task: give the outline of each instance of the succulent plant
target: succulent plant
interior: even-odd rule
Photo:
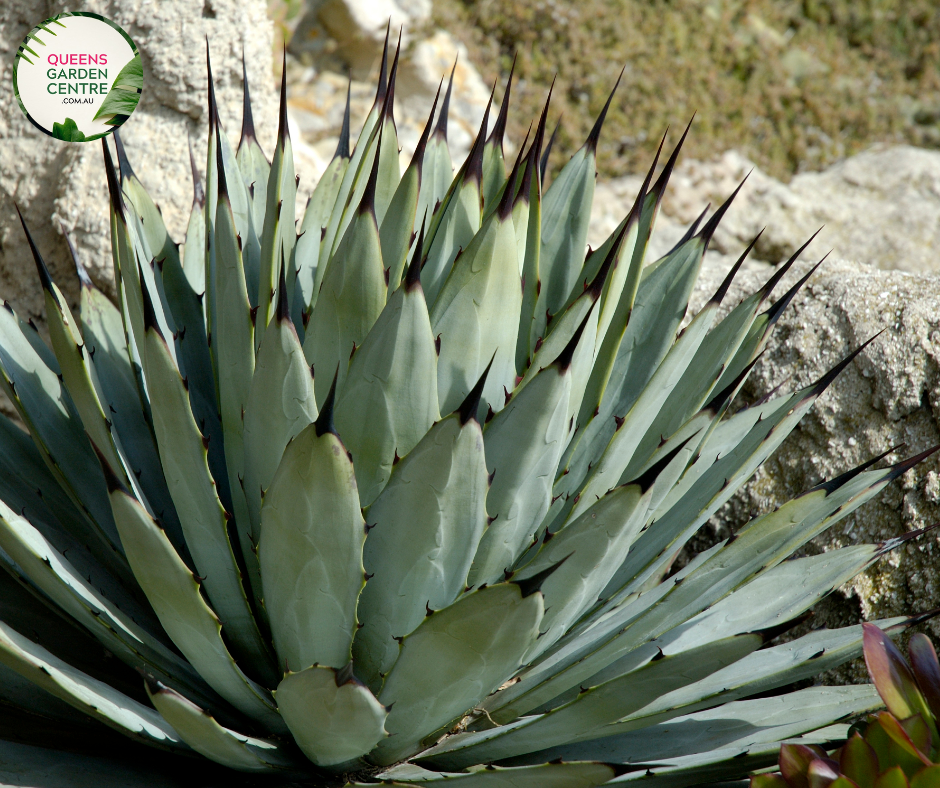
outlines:
[[[937,726],[940,719],[940,664],[935,650],[927,635],[915,633],[909,640],[909,664],[887,634],[874,624],[864,623],[863,650],[869,674],[888,711],[869,716],[852,727],[850,738],[838,749],[828,752],[820,747],[797,744],[782,744],[779,760],[779,772],[759,775],[751,778],[751,788],[931,788],[940,785],[940,737]]]
[[[584,255],[604,108],[584,146],[544,191],[547,105],[507,175],[503,146],[509,88],[491,132],[488,109],[467,160],[454,176],[446,141],[450,84],[402,175],[393,113],[398,54],[351,151],[348,114],[339,146],[295,229],[296,186],[282,81],[279,134],[270,164],[255,138],[247,86],[241,140],[234,150],[221,126],[209,71],[209,133],[205,191],[193,166],[196,193],[184,247],[174,244],[116,134],[117,171],[105,141],[116,298],[99,291],[76,258],[81,284],[80,312],[74,315],[30,239],[44,293],[51,348],[10,308],[0,310],[0,379],[29,433],[0,417],[0,621],[0,692],[11,723],[2,729],[0,764],[23,775],[79,774],[96,785],[191,784],[196,754],[231,769],[313,784],[372,783],[477,786],[587,786],[655,777],[655,785],[681,786],[742,776],[773,763],[783,739],[811,745],[846,737],[846,721],[880,706],[869,686],[816,687],[754,700],[860,654],[862,627],[815,631],[781,645],[768,644],[824,596],[915,534],[790,560],[795,551],[877,493],[928,453],[878,470],[872,460],[759,517],[677,570],[672,565],[689,538],[751,477],[858,351],[806,388],[730,408],[783,311],[810,274],[773,302],[771,294],[798,254],[723,317],[719,309],[746,251],[711,299],[681,327],[706,248],[736,193],[661,259],[645,264],[646,246],[682,140],[657,176],[654,161],[631,211],[604,244]],[[233,785],[233,772],[209,769],[203,783]],[[896,632],[919,620],[895,618],[879,624]],[[165,751],[155,762],[140,744]]]

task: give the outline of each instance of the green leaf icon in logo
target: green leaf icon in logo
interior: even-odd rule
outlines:
[[[121,125],[134,110],[138,102],[143,85],[143,73],[141,60],[138,54],[121,69],[102,105],[93,119],[109,118],[103,122],[109,125]]]
[[[71,118],[66,117],[63,123],[54,122],[53,129],[53,138],[69,141],[86,141],[85,135],[77,126],[76,122]]]

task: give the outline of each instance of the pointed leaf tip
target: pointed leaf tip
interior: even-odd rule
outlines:
[[[331,386],[327,396],[319,412],[318,418],[314,421],[316,434],[319,437],[327,433],[331,433],[338,436],[335,426],[334,421],[335,400],[338,377],[339,366],[338,363]]]
[[[217,187],[218,195],[221,200],[224,197],[227,202],[229,198],[227,188],[227,181],[225,171],[222,146],[221,143],[221,129],[217,124],[215,128],[216,143]]]
[[[376,93],[374,104],[374,108],[378,109],[382,107],[385,99],[387,90],[388,46],[390,34],[390,25],[391,19],[389,19],[384,42]]]
[[[215,94],[208,37],[206,37],[206,56],[208,89],[208,114],[209,132],[212,133],[215,128],[220,125],[220,119]]]
[[[732,193],[718,209],[705,225],[699,233],[706,250],[724,215],[730,207],[732,203],[748,179],[750,172],[748,173]]]
[[[920,453],[898,463],[892,466],[889,476],[889,480],[894,480],[902,475],[906,472],[934,454],[940,449],[940,445],[936,445]]]
[[[392,65],[385,97],[382,104],[382,108],[380,114],[379,122],[386,122],[390,121],[394,123],[394,106],[395,90],[401,45],[401,32],[399,33],[399,39]]]
[[[466,161],[463,166],[463,183],[474,180],[478,183],[482,183],[483,160],[484,146],[490,111],[493,99],[492,91],[486,106],[481,124],[480,130],[471,148]]]
[[[715,395],[712,398],[702,409],[704,411],[710,411],[717,414],[730,400],[741,384],[764,354],[763,351],[746,365],[738,375],[724,388]]]
[[[411,262],[406,273],[405,284],[407,291],[411,291],[416,287],[420,286],[420,276],[422,264],[423,251],[425,228],[426,212],[420,228]]]
[[[655,195],[657,204],[661,202],[670,178],[678,159],[680,152],[690,130],[695,117],[695,113],[693,113],[679,141],[673,150],[662,172],[653,187],[652,191]]]
[[[333,158],[350,159],[350,124],[351,102],[351,77],[347,87],[347,94],[342,127],[336,150]]]
[[[456,58],[452,68],[437,124],[434,133],[437,137],[445,142],[447,141],[447,130],[449,111],[455,73],[457,65],[457,60]]]
[[[828,495],[833,493],[849,481],[868,469],[887,456],[897,450],[900,446],[893,446],[886,451],[847,471],[846,472],[821,483],[812,488],[810,492],[823,490]]]
[[[499,202],[496,209],[496,215],[502,223],[511,216],[513,207],[516,202],[516,189],[520,176],[520,169],[522,160],[521,156],[517,156],[513,168],[508,177]],[[522,190],[518,193],[522,196]]]
[[[711,299],[709,303],[717,305],[721,303],[723,299],[726,295],[737,273],[740,269],[748,255],[752,250],[762,234],[763,230],[761,230],[739,257],[730,270]]]
[[[239,150],[243,144],[246,144],[250,141],[257,141],[252,112],[250,95],[249,82],[247,71],[245,52],[243,44],[242,50],[243,80],[243,120],[241,138],[239,145]]]
[[[419,174],[423,172],[423,164],[426,148],[431,134],[433,121],[443,82],[442,79],[438,87],[427,122],[416,146],[412,159],[412,166],[416,167]]]
[[[126,179],[133,176],[134,174],[124,147],[119,128],[115,127],[113,132],[113,136],[119,164],[120,177],[122,182]]]
[[[614,86],[585,143],[585,147],[589,148],[592,152],[596,150],[602,128],[614,96],[622,79],[626,66],[621,71]]]
[[[652,465],[644,472],[624,486],[638,486],[643,494],[647,492],[655,483],[659,476],[692,439],[699,435],[701,429],[688,437],[677,446]]]
[[[286,262],[284,258],[284,252],[282,247],[282,260],[279,268],[277,294],[276,318],[281,324],[292,323],[288,298],[285,269],[286,269]]]
[[[90,289],[94,287],[93,283],[86,269],[82,263],[77,250],[70,236],[61,221],[59,223],[60,230],[65,239],[69,249],[72,260],[82,287]]]
[[[624,222],[614,242],[611,246],[605,259],[588,288],[591,293],[592,297],[595,301],[600,297],[609,272],[615,265],[628,230],[631,227],[630,222]]]
[[[107,143],[107,137],[101,139],[107,180],[112,208],[118,215],[123,223],[126,223],[123,201],[120,187],[118,179]]]
[[[666,137],[668,133],[668,126],[662,137],[651,165],[649,168],[629,214],[637,219],[641,216],[643,207],[650,192],[650,185],[663,149]]]
[[[286,60],[286,45],[285,43],[282,55],[282,69],[280,89],[279,110],[279,123],[277,139],[277,144],[283,148],[290,136],[289,132],[287,111]]]
[[[812,236],[797,249],[784,264],[779,266],[774,272],[762,289],[765,298],[774,288],[793,265],[803,252],[816,237],[823,228],[821,226]]]
[[[835,379],[863,350],[877,339],[887,329],[883,329],[870,338],[831,369],[820,377],[816,382],[809,387],[809,396],[820,395]]]
[[[530,197],[530,192],[532,176],[534,167],[528,166],[528,155],[524,155],[526,145],[532,130],[531,123],[522,145],[519,150],[516,160],[513,167],[513,171],[525,165],[524,169],[520,170],[522,174],[520,184],[513,203],[513,207],[518,201],[523,200],[528,204]]]
[[[58,305],[58,299],[57,299],[50,274],[46,265],[35,243],[17,203],[13,202],[28,243],[43,289],[49,292]]]
[[[192,145],[192,140],[188,136],[188,144],[189,154],[193,184],[193,204],[202,208],[205,204],[205,193],[200,178],[199,172],[196,163]]]
[[[710,209],[710,202],[690,225],[680,240],[667,252],[667,256],[670,255],[682,246],[690,241],[695,235],[699,226]]]
[[[510,578],[509,582],[516,584],[521,589],[523,599],[535,593],[540,591],[545,582],[558,570],[562,567],[567,560],[574,554],[574,550],[555,564],[528,578],[520,579]]]
[[[383,129],[380,125],[376,145],[376,149],[373,162],[368,181],[361,200],[358,210],[360,215],[366,212],[369,212],[375,215],[375,201],[381,150],[381,146],[383,139]]]
[[[591,310],[588,310],[578,327],[567,344],[555,360],[554,364],[558,367],[559,372],[562,373],[570,368],[574,354],[580,341],[584,329],[591,315]]]
[[[561,116],[560,116],[548,141],[541,156],[539,163],[539,173],[540,183],[544,183],[545,175],[549,161],[551,152],[556,140],[560,129],[561,121]]]
[[[772,304],[766,312],[769,322],[772,325],[776,323],[780,316],[799,291],[828,257],[828,253],[822,258],[778,300]]]
[[[548,91],[545,102],[536,127],[536,134],[529,152],[531,167],[540,166],[542,155],[542,148],[544,140],[548,113],[555,82],[557,75],[553,79]],[[540,178],[544,174],[540,174]]]
[[[924,622],[932,619],[940,615],[940,608],[935,608],[910,616],[905,621],[898,624],[897,627],[912,627]],[[935,716],[940,717],[940,706],[938,706],[938,713],[935,713]]]
[[[477,416],[483,391],[488,374],[495,359],[496,351],[494,351],[493,355],[475,386],[471,390],[457,410],[461,425],[465,425],[468,421],[473,420],[479,421]]]
[[[499,112],[494,126],[487,140],[502,149],[504,141],[504,137],[507,124],[512,82],[517,58],[517,54],[514,57]]]
[[[145,331],[149,329],[155,331],[158,335],[162,337],[162,333],[158,324],[153,304],[143,273],[140,263],[137,261],[138,274],[143,303],[143,322]]]
[[[935,523],[931,525],[909,531],[898,537],[886,540],[879,545],[882,553],[890,552],[899,546],[936,530],[940,527],[940,523]]]

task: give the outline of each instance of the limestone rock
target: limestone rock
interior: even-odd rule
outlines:
[[[737,152],[731,151],[712,162],[684,161],[676,169],[665,198],[661,218],[665,227],[689,225],[708,203],[718,206],[750,172],[733,209],[714,237],[712,250],[726,254],[737,254],[765,227],[753,255],[772,264],[786,259],[822,226],[807,254],[819,256],[832,249],[839,257],[884,269],[917,272],[940,271],[940,259],[935,250],[940,247],[940,153],[906,146],[876,147],[843,161],[822,172],[797,174],[788,185],[773,179]],[[642,179],[629,175],[599,187],[608,199],[595,201],[595,233],[591,243],[599,243],[630,208]]]
[[[756,250],[759,258],[775,263],[786,258],[816,230],[823,227],[811,250],[818,255],[832,248],[842,258],[872,265],[882,269],[921,272],[940,270],[936,250],[940,245],[940,153],[906,146],[876,147],[847,159],[822,172],[798,174],[786,185],[755,169],[742,190],[734,214],[715,237],[715,248],[724,252],[741,247],[750,241],[762,227],[767,227]],[[680,221],[690,221],[707,201],[721,201],[755,165],[733,152],[710,164],[690,162],[679,168],[664,210]]]
[[[295,31],[296,41],[292,40],[291,47],[293,51],[309,48],[315,51],[323,49],[325,35],[332,39],[330,52],[344,61],[358,79],[365,79],[381,58],[386,31],[389,25],[395,37],[401,29],[403,47],[408,47],[416,30],[420,31],[431,16],[432,6],[431,0],[308,0],[305,12]]]
[[[487,86],[471,62],[466,47],[447,31],[437,30],[431,36],[416,43],[405,60],[400,75],[402,115],[416,120],[407,139],[411,149],[416,145],[435,95],[443,77],[442,97],[447,85],[447,77],[454,69],[454,84],[449,114],[448,139],[454,164],[459,168],[478,132],[493,86]],[[495,104],[491,111],[490,124],[494,123],[499,106]]]

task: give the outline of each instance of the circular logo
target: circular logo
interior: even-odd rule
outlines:
[[[77,12],[59,14],[41,23],[31,30],[16,52],[13,70],[14,92],[22,110],[34,125],[54,138],[75,142],[91,141],[102,137],[127,120],[136,107],[143,87],[143,74],[140,55],[131,37],[114,22],[94,13]]]

